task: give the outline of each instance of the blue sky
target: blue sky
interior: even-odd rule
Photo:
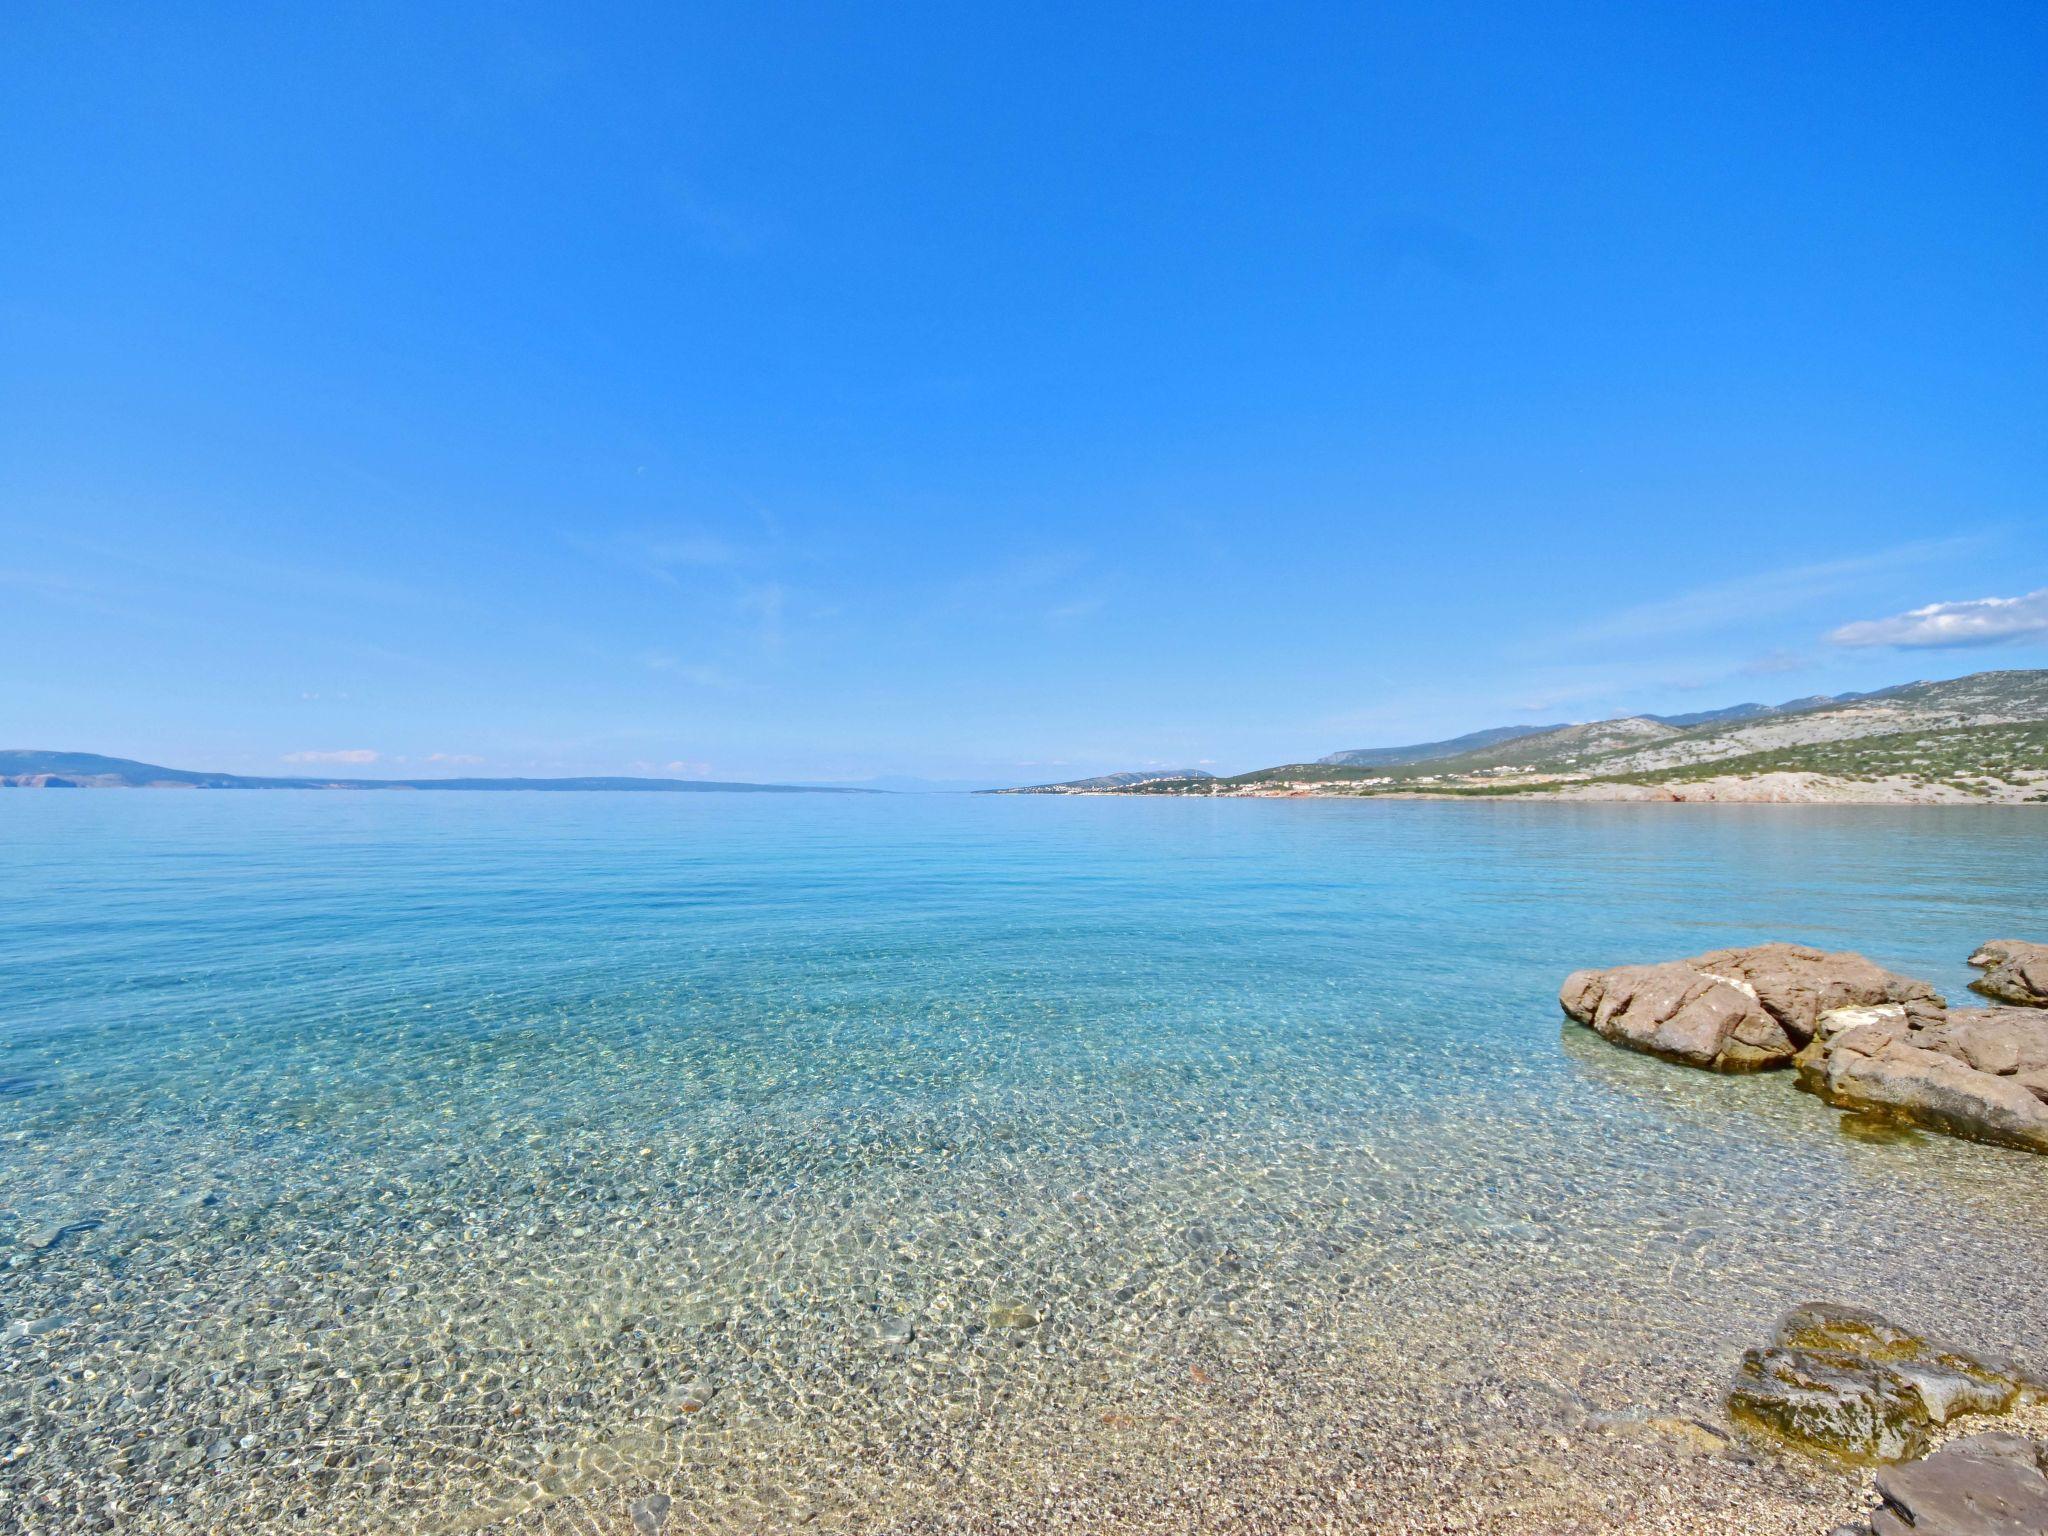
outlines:
[[[2048,660],[2048,15],[2038,5],[1467,5],[14,6],[0,44],[0,745],[67,747],[246,772],[348,760],[364,773],[617,771],[828,780],[903,773],[996,783],[1153,764],[1247,767],[1497,724],[1698,708]]]

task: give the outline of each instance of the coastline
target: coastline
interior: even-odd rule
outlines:
[[[1096,790],[1047,790],[1006,792],[1080,797],[1169,799],[1313,799],[1354,801],[1407,801],[1493,803],[1548,803],[1776,805],[1902,807],[2048,808],[2048,793],[2032,788],[1974,795],[1946,785],[1866,784],[1805,775],[1785,775],[1766,780],[1716,779],[1664,784],[1560,784],[1555,788],[1357,789],[1308,784],[1170,791]]]

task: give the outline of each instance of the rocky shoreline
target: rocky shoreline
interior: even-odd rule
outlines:
[[[1979,947],[1970,960],[1987,972],[1975,988],[2009,1005],[1952,1010],[1929,983],[1885,970],[1859,954],[1777,943],[1711,952],[1688,959],[1573,972],[1559,992],[1565,1014],[1613,1043],[1685,1065],[1730,1073],[1795,1068],[1797,1085],[1830,1104],[1865,1117],[2037,1152],[2048,1152],[2048,945],[2001,939]]]
[[[1575,971],[1559,989],[1563,1012],[1612,1043],[1676,1063],[1734,1074],[1792,1069],[1798,1087],[1845,1111],[1844,1130],[1867,1140],[1912,1134],[1913,1128],[2035,1152],[2048,1152],[2048,944],[1994,939],[1968,957],[1984,974],[1971,985],[1995,1005],[1952,1010],[1930,983],[1887,970],[1859,954],[1777,943],[1714,951],[1688,959]],[[2009,1364],[1911,1334],[1874,1312],[1817,1301],[1796,1307],[1780,1319],[1770,1343],[1745,1351],[1723,1405],[1732,1424],[1759,1439],[1837,1464],[1878,1466],[1877,1505],[1864,1524],[1839,1526],[1829,1536],[2048,1536],[2048,1441],[1999,1430],[1943,1439],[1957,1420],[1995,1417],[2048,1404],[2048,1384]]]

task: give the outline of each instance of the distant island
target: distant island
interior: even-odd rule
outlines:
[[[707,792],[867,794],[879,791],[841,786],[822,786],[625,777],[508,778],[432,778],[414,779],[262,777],[178,769],[90,753],[17,749],[0,751],[0,788],[87,789],[119,788],[146,789],[258,790],[263,789],[316,790]]]
[[[1138,770],[1108,774],[1067,782],[983,791],[992,794],[1056,794],[1125,791],[1161,785],[1193,785],[1215,780],[1215,775],[1202,769],[1179,769],[1175,770]]]
[[[1902,804],[2048,804],[2048,670],[2006,670],[1938,682],[1918,681],[1868,693],[1808,697],[1773,705],[1746,703],[1686,715],[1642,715],[1585,723],[1497,727],[1442,741],[1339,751],[1318,759],[1219,778],[1198,770],[1131,772],[994,793],[1297,797],[1310,796]]]

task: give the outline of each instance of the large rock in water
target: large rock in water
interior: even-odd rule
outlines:
[[[1813,1036],[1821,1013],[1855,1004],[1941,1003],[1928,983],[1891,973],[1856,953],[1829,953],[1799,945],[1775,943],[1713,952],[1684,961],[1574,972],[1559,991],[1564,1012],[1613,1042],[1678,1062],[1726,1071],[1754,1071],[1787,1065]]]
[[[1982,945],[1969,958],[1969,963],[1985,970],[1986,974],[1970,984],[1972,990],[2006,1003],[2025,1007],[2048,1008],[2048,944],[2016,940],[1995,940]]]
[[[1858,1464],[1895,1462],[1924,1454],[1934,1429],[1962,1415],[2004,1412],[2014,1406],[2028,1387],[2017,1373],[1911,1335],[1873,1312],[1826,1303],[1806,1303],[1780,1318],[1771,1346],[1746,1350],[1726,1402],[1734,1422],[1810,1454]]]
[[[1833,1010],[1819,1017],[1815,1037],[1796,1057],[1801,1085],[1827,1102],[1847,1109],[1881,1113],[1949,1135],[2048,1153],[2048,1012],[2019,1008],[1948,1010],[1922,1003]]]

